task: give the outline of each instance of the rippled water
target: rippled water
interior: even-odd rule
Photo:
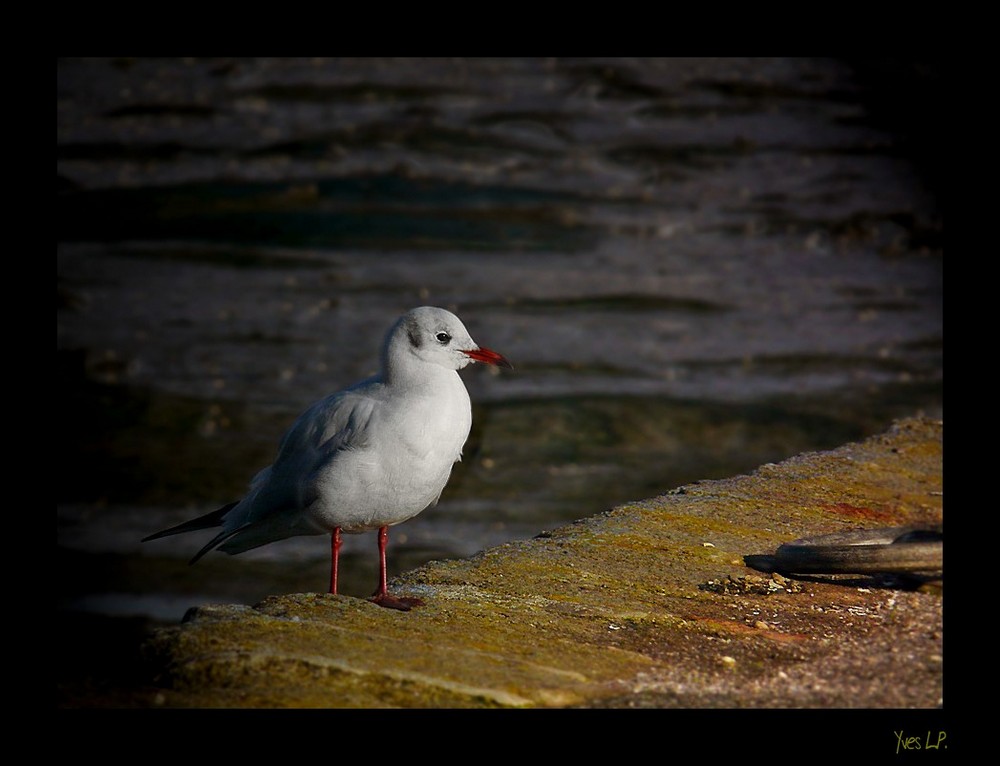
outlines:
[[[68,462],[57,496],[57,543],[61,569],[74,574],[56,606],[75,611],[176,621],[187,606],[209,600],[256,600],[271,593],[324,588],[328,551],[324,538],[293,539],[236,558],[213,554],[191,569],[184,563],[204,539],[182,537],[140,545],[141,536],[238,498],[252,474],[270,461],[281,433],[308,403],[373,372],[382,335],[399,312],[430,303],[457,311],[476,339],[513,359],[516,372],[463,371],[475,405],[473,438],[438,507],[391,531],[390,560],[395,572],[432,558],[462,555],[698,479],[742,472],[805,450],[825,448],[883,429],[897,416],[940,413],[942,370],[940,155],[932,118],[941,94],[940,69],[913,62],[851,62],[823,59],[361,59],[63,59],[57,64],[57,347]],[[347,540],[347,592],[365,596],[375,585],[375,535]]]

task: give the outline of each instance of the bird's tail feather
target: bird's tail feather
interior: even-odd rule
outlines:
[[[145,542],[177,534],[204,529],[221,526],[227,513],[238,504],[238,501],[226,505],[212,512],[170,528],[166,529],[143,538],[142,542]]]

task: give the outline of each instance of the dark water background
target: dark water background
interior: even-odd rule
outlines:
[[[291,539],[235,558],[213,553],[193,568],[185,563],[207,538],[189,535],[140,545],[143,536],[238,498],[254,473],[270,461],[282,432],[308,403],[374,372],[381,337],[397,315],[414,305],[436,304],[458,312],[476,339],[511,358],[515,373],[474,367],[462,372],[475,405],[473,437],[438,506],[390,532],[390,568],[395,573],[430,559],[461,556],[700,479],[731,475],[807,450],[824,449],[882,430],[897,416],[941,414],[942,350],[941,70],[933,61],[807,59],[119,59],[57,60],[57,350],[65,461],[57,489],[58,618],[80,636],[80,650],[67,654],[56,696],[63,705],[122,704],[111,692],[143,630],[179,620],[189,606],[207,602],[253,602],[274,593],[325,589],[329,549],[325,537]],[[345,542],[344,592],[366,596],[376,585],[374,534]]]

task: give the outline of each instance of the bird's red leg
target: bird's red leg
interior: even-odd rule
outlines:
[[[331,543],[331,556],[332,560],[331,571],[330,594],[337,594],[338,582],[339,554],[342,544],[341,537],[341,527],[335,527],[332,534]]]
[[[424,604],[423,599],[408,597],[396,597],[389,594],[387,590],[386,549],[388,534],[388,526],[383,526],[378,530],[379,564],[380,568],[379,581],[379,587],[369,600],[378,605],[403,611],[408,611],[414,606],[420,606]]]

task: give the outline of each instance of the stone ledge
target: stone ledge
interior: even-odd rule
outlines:
[[[771,553],[780,544],[799,537],[858,528],[942,522],[942,422],[914,418],[898,423],[886,433],[830,452],[804,454],[744,476],[692,484],[653,499],[629,504],[523,541],[504,544],[467,559],[432,562],[403,575],[392,584],[393,592],[423,597],[427,605],[406,613],[380,608],[360,599],[324,594],[273,596],[254,606],[212,606],[195,610],[182,625],[157,631],[144,648],[163,705],[174,707],[875,707],[936,707],[942,704],[942,597],[939,589],[899,589],[869,577],[774,578],[746,567],[744,556]]]

